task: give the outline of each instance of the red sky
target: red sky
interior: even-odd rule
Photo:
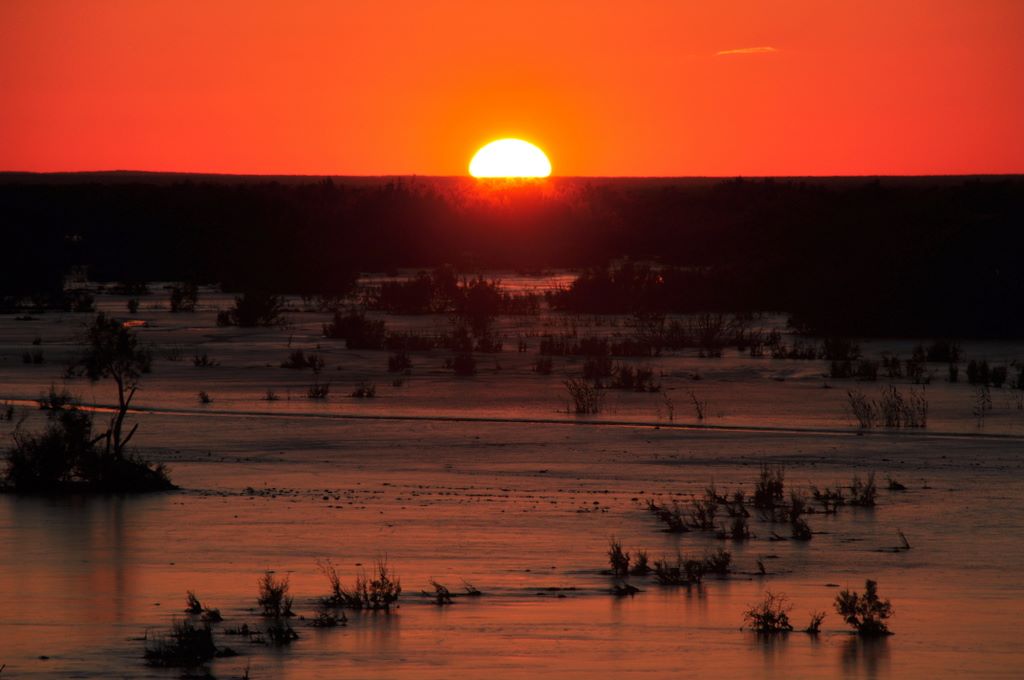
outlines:
[[[338,0],[334,2],[199,0],[1,0],[0,5],[0,169],[43,171],[118,169],[243,173],[374,174],[463,174],[475,149],[494,138],[517,135],[547,150],[556,174],[600,176],[1024,173],[1024,0],[778,0],[652,1]]]

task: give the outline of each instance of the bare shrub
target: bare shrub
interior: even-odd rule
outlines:
[[[392,373],[403,373],[407,374],[411,373],[412,363],[408,354],[402,350],[389,356],[387,370]]]
[[[702,581],[705,570],[704,564],[701,560],[685,559],[678,552],[674,560],[664,557],[655,561],[653,571],[658,584],[667,586],[696,585]]]
[[[312,400],[326,400],[330,393],[330,383],[321,383],[317,381],[307,389],[307,397]]]
[[[764,598],[761,602],[750,606],[744,613],[744,619],[750,629],[762,635],[774,635],[787,633],[793,630],[789,620],[789,612],[792,608],[784,595],[766,591]]]
[[[705,555],[702,564],[704,573],[724,575],[729,572],[732,561],[732,556],[730,552],[719,548],[715,552]]]
[[[289,594],[289,579],[286,575],[278,580],[271,571],[266,571],[258,582],[259,594],[257,601],[262,610],[262,615],[269,618],[281,618],[293,616],[292,608],[293,599]]]
[[[299,638],[298,634],[294,631],[290,624],[286,619],[280,618],[276,618],[267,624],[266,630],[266,640],[271,644],[278,646],[288,645]]]
[[[708,413],[708,401],[699,399],[694,392],[690,391],[691,402],[693,403],[697,420],[704,421]]]
[[[614,537],[610,539],[608,553],[609,562],[612,568],[612,573],[617,577],[621,577],[629,574],[630,560],[630,554],[624,551],[620,542]]]
[[[875,472],[870,472],[865,480],[862,480],[859,475],[855,475],[852,480],[850,489],[851,493],[849,501],[850,505],[865,507],[874,507],[876,503],[877,489],[875,481]]]
[[[825,612],[812,612],[808,625],[803,632],[812,635],[817,635],[820,631],[821,624],[826,615]]]
[[[281,363],[281,367],[296,370],[302,370],[308,368],[312,369],[315,374],[319,374],[323,369],[325,365],[324,359],[319,355],[312,352],[308,355],[301,349],[296,349],[291,352],[286,360]]]
[[[835,601],[836,610],[848,624],[852,626],[861,636],[878,636],[891,634],[885,621],[893,615],[893,608],[889,600],[881,600],[877,593],[877,583],[872,580],[865,580],[865,594],[861,594],[845,589],[838,594]]]
[[[217,317],[217,325],[222,326],[257,327],[261,326],[265,327],[278,326],[284,322],[283,313],[283,298],[261,291],[248,291],[236,297],[232,308],[218,312]]]
[[[347,624],[347,619],[343,612],[337,612],[322,604],[316,608],[314,618],[311,620],[310,625],[317,628],[330,628]]]
[[[631,567],[630,568],[629,573],[633,575],[646,575],[651,571],[648,554],[646,550],[637,550]]]
[[[695,528],[704,531],[713,531],[715,528],[715,519],[717,514],[718,504],[717,500],[713,496],[701,499],[697,499],[691,502],[690,517],[691,525]]]
[[[376,385],[372,383],[360,382],[350,396],[354,398],[372,398],[376,397]]]
[[[673,501],[671,506],[667,505],[661,505],[652,500],[648,500],[648,510],[667,526],[667,531],[674,533],[684,533],[690,530],[687,520],[680,505],[677,501]]]
[[[475,358],[471,352],[460,352],[454,357],[446,361],[446,367],[452,370],[456,375],[463,376],[470,376],[475,375],[477,371]]]
[[[823,340],[820,354],[821,358],[830,361],[855,361],[861,357],[861,349],[859,343],[849,338],[841,337],[830,337]]]
[[[847,393],[849,409],[856,420],[860,429],[869,429],[875,426],[878,416],[876,412],[874,403],[859,390],[848,390]]]
[[[186,619],[173,622],[171,633],[165,637],[160,637],[147,641],[144,657],[149,666],[160,667],[195,668],[216,657],[234,655],[230,650],[218,650],[214,643],[212,630],[208,622],[197,627],[192,621]]]
[[[812,495],[815,500],[822,504],[824,512],[829,514],[834,513],[839,506],[845,504],[846,499],[841,487],[838,484],[834,487],[826,487],[820,490],[816,487],[812,487]]]
[[[575,414],[596,414],[600,412],[603,399],[603,395],[597,387],[585,380],[575,379],[568,379],[564,383],[570,396],[573,401]]]
[[[185,612],[189,614],[196,615],[201,614],[203,610],[203,606],[193,591],[187,591],[186,606]]]
[[[199,354],[198,352],[193,354],[193,366],[198,368],[213,367],[218,365],[218,362],[210,358],[207,353]]]
[[[727,538],[736,541],[746,540],[754,536],[750,531],[747,517],[742,515],[737,515],[732,517],[732,521],[727,530],[724,530],[718,535],[722,538]]]
[[[986,417],[993,408],[990,389],[987,385],[981,385],[976,388],[973,413],[977,420],[978,427],[982,427]]]
[[[434,599],[436,605],[441,606],[453,604],[452,596],[449,589],[445,586],[437,581],[431,580],[430,583],[435,590]]]
[[[378,560],[375,565],[375,578],[370,578],[363,574],[359,575],[351,589],[342,587],[337,571],[330,560],[321,560],[317,562],[322,573],[328,578],[331,588],[330,594],[320,600],[326,605],[357,610],[387,610],[397,602],[402,591],[400,581],[384,560]]]
[[[198,287],[195,283],[188,282],[173,286],[170,289],[170,311],[173,313],[190,312],[194,312],[198,301]]]
[[[352,311],[344,315],[339,311],[335,311],[331,322],[323,325],[322,329],[324,337],[345,340],[347,349],[383,349],[386,338],[386,326],[384,320],[369,319],[362,312]]]
[[[879,400],[872,400],[855,390],[848,391],[848,405],[860,428],[866,429],[879,425],[892,428],[926,428],[929,406],[924,386],[918,390],[912,389],[905,395],[892,384],[882,389]]]
[[[781,465],[774,466],[762,462],[759,477],[755,485],[754,506],[760,509],[771,509],[783,503],[785,468]]]

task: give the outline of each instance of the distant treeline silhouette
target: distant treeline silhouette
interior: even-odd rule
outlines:
[[[350,288],[357,272],[452,264],[464,271],[504,268],[536,270],[548,267],[585,267],[588,273],[557,303],[567,309],[592,312],[776,310],[790,312],[797,326],[818,332],[876,335],[1024,336],[1024,271],[1021,266],[1024,217],[1024,178],[959,178],[687,180],[552,179],[542,183],[482,183],[462,178],[415,178],[400,180],[291,179],[286,181],[229,178],[93,175],[55,177],[10,175],[0,180],[0,215],[5,256],[0,273],[0,294],[8,300],[58,291],[65,272],[83,266],[94,281],[180,280],[221,283],[227,290],[336,295]],[[607,267],[621,258],[657,263],[653,270],[641,266]]]

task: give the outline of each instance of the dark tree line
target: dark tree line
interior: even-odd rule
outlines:
[[[638,306],[669,311],[777,310],[790,312],[798,325],[818,331],[862,334],[1024,336],[1024,271],[1019,264],[1024,220],[1024,180],[1017,178],[698,180],[610,180],[556,179],[540,184],[481,185],[463,179],[343,180],[130,176],[10,176],[0,180],[1,244],[7,255],[0,266],[0,295],[5,299],[59,292],[62,277],[72,266],[85,267],[92,279],[112,281],[179,280],[222,283],[226,289],[335,295],[349,289],[357,272],[451,264],[466,270],[506,267],[528,270],[554,266],[591,267],[589,278],[566,306],[595,311],[629,311]],[[607,262],[622,257],[653,261],[670,268],[652,281],[604,281]]]

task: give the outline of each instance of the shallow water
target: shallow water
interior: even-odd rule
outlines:
[[[554,376],[538,376],[529,369],[535,353],[502,352],[474,378],[459,379],[440,368],[444,352],[415,355],[413,374],[399,387],[385,371],[386,352],[350,352],[317,337],[322,314],[293,315],[291,328],[252,331],[214,328],[212,310],[185,316],[152,310],[140,335],[158,348],[179,347],[181,362],[159,357],[138,395],[139,444],[147,458],[168,463],[182,491],[139,498],[46,499],[0,496],[0,664],[8,664],[2,677],[178,677],[181,673],[146,667],[141,636],[163,632],[183,610],[186,589],[226,616],[216,640],[241,654],[210,665],[217,678],[238,677],[249,664],[252,678],[645,677],[716,674],[767,677],[1017,677],[1024,660],[1018,613],[1024,601],[1024,510],[1024,461],[1020,455],[1024,422],[1011,390],[994,391],[994,410],[982,425],[970,413],[972,386],[936,383],[928,388],[933,414],[925,431],[857,433],[842,409],[848,383],[823,389],[822,362],[780,362],[731,354],[717,361],[685,354],[655,358],[664,390],[683,405],[692,391],[714,404],[705,428],[674,428],[695,420],[682,406],[670,422],[661,394],[612,393],[601,416],[581,418],[567,414],[560,382],[579,368],[576,361],[558,359]],[[767,540],[779,526],[752,519],[755,540],[733,544],[699,533],[668,535],[645,509],[647,497],[685,499],[714,481],[720,492],[753,488],[760,462],[784,462],[788,487],[826,486],[875,471],[881,488],[878,507],[809,516],[816,537],[809,543]],[[347,582],[385,555],[405,588],[400,608],[388,614],[351,614],[347,627],[320,631],[296,619],[300,639],[287,649],[271,649],[221,634],[225,627],[261,621],[254,611],[257,579],[265,568],[289,575],[298,613],[308,617],[328,586],[315,561],[330,557]],[[28,323],[0,317],[0,399],[31,400],[59,377],[82,315],[46,315]],[[662,588],[646,577],[631,580],[644,591],[631,598],[612,597],[605,553],[610,536],[620,537],[627,550],[698,556],[723,546],[734,554],[735,573],[693,588]],[[861,590],[867,577],[896,605],[892,638],[871,642],[853,637],[830,607],[839,586]],[[819,637],[796,633],[768,642],[742,629],[742,612],[767,589],[787,594],[797,628],[815,611],[829,612]],[[338,390],[325,404],[301,397],[312,375],[278,367],[291,348],[318,349]],[[439,609],[422,592],[433,578],[457,591],[465,579],[486,593]],[[87,403],[110,404],[109,387],[75,380],[66,384]],[[979,343],[967,355],[1009,362],[1022,348]],[[345,389],[363,379],[378,382],[378,399],[350,399]],[[19,357],[40,336],[47,364],[24,366]],[[26,402],[17,407],[26,427],[38,427],[43,416]],[[193,352],[208,352],[221,365],[196,369],[189,360]],[[444,325],[445,319],[389,319],[389,326]],[[888,474],[908,486],[905,492],[884,491]],[[195,403],[199,388],[215,397],[208,408]],[[871,345],[908,353],[909,341]],[[894,553],[900,529],[913,549]],[[280,402],[261,401],[267,388],[281,393]],[[761,558],[769,575],[754,575]]]
[[[318,677],[323,675],[421,678],[465,676],[633,677],[705,672],[795,677],[1013,676],[1024,659],[1016,613],[1024,595],[1018,540],[1024,525],[1018,501],[1024,489],[1016,444],[932,439],[675,432],[649,429],[548,426],[302,422],[265,424],[227,417],[200,420],[181,440],[182,450],[201,451],[203,443],[218,454],[173,456],[175,479],[189,491],[143,498],[70,500],[0,497],[0,599],[19,614],[0,623],[3,657],[13,677],[74,674],[84,677],[177,677],[142,665],[140,635],[165,628],[183,607],[185,589],[223,611],[228,626],[255,622],[256,579],[265,567],[289,574],[299,613],[308,615],[327,586],[314,561],[329,556],[348,580],[384,553],[405,585],[401,608],[389,614],[352,615],[348,627],[320,631],[294,623],[302,638],[286,650],[274,650],[219,636],[243,656],[214,662],[217,677],[230,677],[250,663],[254,677]],[[729,542],[739,574],[690,589],[661,588],[645,578],[632,579],[645,591],[624,600],[610,596],[604,553],[609,535],[619,536],[629,549],[700,555],[724,542],[694,533],[679,536],[663,533],[640,504],[645,497],[696,492],[712,479],[720,489],[752,486],[760,459],[785,461],[791,485],[826,484],[869,469],[892,475],[911,487],[904,493],[882,491],[876,510],[844,508],[836,516],[811,516],[816,537],[808,544],[766,541],[771,525],[754,521],[757,539],[741,544]],[[849,634],[833,612],[817,639],[797,633],[769,643],[741,630],[742,610],[768,588],[788,594],[798,627],[812,610],[830,610],[838,585],[859,588],[869,576],[895,604],[894,637],[870,644]],[[465,578],[486,593],[441,609],[419,594],[432,577],[456,589]],[[155,435],[177,425],[159,416],[144,416],[142,426]],[[898,543],[897,528],[905,532],[914,547],[905,553],[877,552]],[[755,559],[768,557],[769,577],[752,576]]]

